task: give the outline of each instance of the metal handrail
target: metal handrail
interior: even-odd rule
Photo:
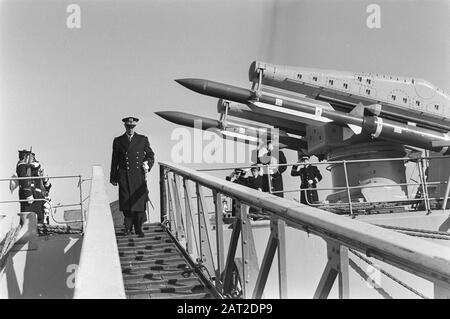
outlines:
[[[430,281],[434,283],[436,287],[445,287],[446,291],[450,291],[450,248],[420,239],[410,237],[406,235],[353,219],[348,219],[320,209],[296,203],[289,200],[265,193],[218,178],[205,173],[196,171],[179,165],[167,162],[159,162],[162,172],[171,172],[197,184],[229,197],[239,200],[242,204],[262,210],[275,222],[286,222],[292,227],[315,234],[326,240],[363,253]],[[216,210],[216,219],[223,217],[218,215]],[[166,209],[166,205],[161,205],[162,210]]]
[[[424,190],[424,198],[416,199],[419,201],[424,201],[426,210],[431,214],[430,202],[431,200],[442,199],[439,197],[430,198],[428,192],[428,187],[434,185],[444,185],[448,183],[444,181],[436,182],[428,182],[424,175],[425,173],[424,169],[421,169],[423,160],[440,159],[450,158],[450,156],[423,156],[418,157],[386,158],[365,159],[359,160],[347,160],[335,161],[319,162],[311,163],[315,165],[328,165],[328,166],[340,164],[344,166],[344,176],[346,186],[324,187],[314,188],[313,190],[319,191],[328,190],[346,190],[348,202],[346,203],[349,207],[350,211],[350,216],[354,217],[352,204],[357,202],[352,202],[350,190],[352,189],[373,188],[384,187],[407,186],[405,187],[413,186],[422,187]],[[419,176],[421,181],[418,183],[398,183],[394,184],[368,185],[358,185],[350,186],[348,181],[347,166],[352,163],[381,162],[379,161],[403,161],[416,162],[419,167]],[[199,172],[208,172],[228,170],[237,168],[248,169],[255,167],[253,166],[246,166],[205,169],[198,169]],[[276,164],[259,164],[258,167],[287,167],[297,165],[301,165],[301,163],[295,162],[296,163]],[[282,194],[292,192],[298,192],[306,190],[312,190],[311,188],[288,191],[272,191],[271,186],[270,186],[269,193],[274,194]],[[449,195],[446,190],[447,195],[442,198],[445,204],[446,204]],[[270,185],[271,181],[268,174],[267,178]],[[410,198],[407,200],[414,200]]]
[[[414,162],[421,159],[429,159],[427,160],[436,159],[443,159],[450,158],[450,154],[446,156],[434,156],[412,157],[390,158],[376,158],[372,159],[350,160],[331,161],[321,162],[315,162],[310,164],[319,165],[326,165],[343,164],[345,161],[347,164],[356,163],[372,162],[389,161],[409,161]],[[232,170],[236,168],[253,168],[256,166],[247,165],[249,166],[239,166],[215,168],[198,169],[196,170],[200,172],[207,171],[215,171]],[[276,167],[287,166],[291,166],[301,164],[297,162],[291,162],[293,163],[278,164],[280,163],[268,164],[257,164],[260,166],[272,166]]]
[[[4,178],[0,178],[0,182],[8,181],[12,180],[16,180],[39,179],[59,179],[76,178],[80,178],[83,176],[79,175],[61,175],[57,176],[41,176],[23,177],[16,177]]]
[[[82,186],[83,182],[87,181],[91,181],[93,179],[83,179],[81,175],[56,175],[54,176],[42,176],[20,177],[0,178],[0,182],[7,182],[13,180],[24,180],[47,179],[78,179],[79,194],[80,202],[73,204],[68,204],[53,206],[49,200],[45,198],[40,199],[38,198],[32,200],[34,201],[39,201],[48,202],[55,210],[50,209],[52,220],[59,224],[65,224],[70,223],[81,222],[81,231],[84,232],[84,223],[85,221],[83,209],[83,204],[84,200],[82,198]],[[80,206],[81,214],[81,219],[77,220],[63,221],[59,221],[55,219],[54,215],[56,212],[56,208],[65,207],[70,207],[73,206]],[[0,200],[0,204],[28,202],[30,200],[24,199],[22,200]]]

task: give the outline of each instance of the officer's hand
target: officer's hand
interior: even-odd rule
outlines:
[[[143,167],[146,174],[147,173],[149,172],[149,166],[147,161],[144,161],[143,163]]]
[[[114,186],[117,186],[118,183],[116,182],[112,182],[110,183]]]
[[[25,199],[29,200],[26,202],[31,205],[32,204],[34,200],[34,196],[32,195],[29,196]]]
[[[311,180],[308,180],[309,185],[310,184],[313,184],[313,180],[309,179]]]

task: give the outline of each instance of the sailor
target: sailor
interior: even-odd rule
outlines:
[[[151,169],[154,163],[154,153],[150,146],[148,138],[135,132],[135,127],[139,119],[135,117],[127,117],[122,119],[126,132],[121,136],[114,138],[111,164],[110,179],[110,183],[115,186],[119,185],[119,206],[124,215],[125,235],[130,235],[133,225],[136,234],[143,238],[142,226],[146,216],[145,212],[148,201],[148,192],[146,180],[146,175]]]
[[[34,199],[32,187],[32,178],[28,179],[20,179],[18,182],[19,186],[19,190],[20,210],[22,212],[31,212]],[[26,177],[31,177],[31,169],[32,155],[30,151],[23,149],[25,150],[19,150],[19,160],[16,166],[16,173],[17,177],[21,178]]]
[[[39,201],[34,201],[32,209],[37,214],[38,224],[49,223],[49,200],[48,196],[50,188],[52,186],[48,178],[43,179],[44,171],[40,162],[36,158],[35,153],[32,153],[31,170],[31,176],[39,177],[32,180],[32,185],[33,195],[35,199],[39,199]]]
[[[239,168],[235,168],[229,176],[226,176],[226,180],[241,185],[247,186],[247,181],[245,177],[245,173],[243,169]]]
[[[287,169],[286,162],[287,162],[284,153],[276,148],[273,142],[268,138],[267,144],[262,146],[258,152],[258,156],[257,163],[263,165],[262,187],[262,191],[267,192],[273,192],[275,196],[284,197],[283,188],[283,184],[282,173]]]
[[[318,194],[316,190],[310,188],[316,188],[317,183],[322,180],[322,176],[319,170],[316,166],[309,164],[310,156],[305,154],[300,157],[299,163],[303,165],[303,167],[296,165],[293,166],[291,172],[291,176],[300,176],[301,182],[300,188],[301,190],[301,198],[300,202],[307,205],[310,205],[318,201]]]
[[[248,186],[247,181],[247,180],[244,175],[246,175],[245,174],[244,170],[240,168],[236,168],[229,176],[226,176],[226,180],[240,185],[247,186]],[[237,210],[237,201],[233,199],[232,202],[232,216],[236,216]]]
[[[262,177],[260,174],[260,168],[258,164],[253,164],[251,168],[250,167],[251,176],[248,176],[247,181],[247,186],[251,188],[260,191],[262,191]],[[262,218],[258,216],[261,211],[261,210],[254,207],[250,207],[249,210],[249,214],[252,219],[257,220]]]
[[[248,187],[261,191],[262,191],[262,177],[260,174],[260,169],[258,164],[253,164],[251,168],[250,167],[251,174],[252,175],[247,178],[247,183]]]

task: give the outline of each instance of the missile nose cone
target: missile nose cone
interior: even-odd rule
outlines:
[[[163,118],[164,119],[168,120],[168,113],[170,112],[164,111],[159,111],[157,112],[153,112],[157,115]]]
[[[201,79],[190,78],[186,78],[184,79],[180,79],[174,80],[178,83],[187,88],[196,92],[201,93],[203,94],[207,86],[208,82],[207,80]]]
[[[204,130],[211,128],[217,128],[219,125],[219,121],[217,120],[204,117],[182,112],[176,111],[159,111],[154,113],[155,114],[172,123],[185,126],[196,128],[201,128]]]
[[[153,112],[157,115],[166,120],[171,122],[175,122],[183,118],[183,113],[175,111],[159,111],[157,112]]]

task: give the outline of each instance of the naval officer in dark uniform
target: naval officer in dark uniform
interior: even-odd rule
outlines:
[[[111,164],[110,181],[114,186],[119,185],[119,202],[120,210],[124,213],[125,221],[125,234],[129,235],[134,224],[135,233],[140,237],[144,236],[141,228],[144,221],[147,202],[148,200],[148,192],[146,180],[146,173],[150,171],[154,163],[154,153],[150,146],[148,138],[146,136],[135,133],[134,129],[139,119],[135,117],[127,117],[122,120],[125,126],[126,132],[122,135],[114,139]]]
[[[298,165],[293,165],[291,172],[291,176],[300,176],[301,182],[300,188],[301,190],[301,198],[300,202],[306,205],[310,205],[318,201],[318,193],[315,189],[317,184],[322,180],[322,176],[319,170],[316,166],[309,164],[310,156],[306,154],[303,154],[299,162],[304,165],[300,169]]]

